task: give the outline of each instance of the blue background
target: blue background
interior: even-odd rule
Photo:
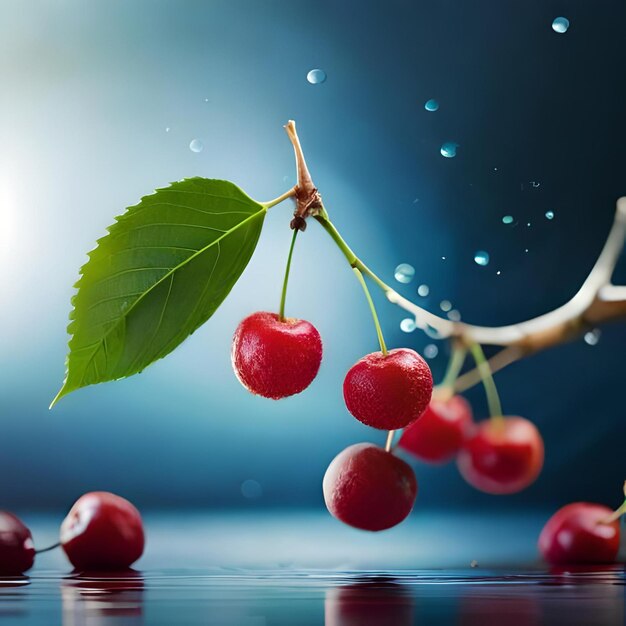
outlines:
[[[326,235],[313,223],[297,244],[287,313],[313,321],[322,334],[326,353],[320,374],[306,393],[277,403],[248,395],[231,372],[229,350],[232,333],[239,320],[254,310],[276,310],[290,234],[288,204],[271,209],[255,255],[239,283],[214,317],[169,357],[130,379],[89,388],[66,397],[52,413],[46,409],[62,381],[69,302],[79,266],[113,217],[154,188],[193,175],[231,179],[258,200],[270,200],[295,183],[293,153],[281,125],[295,118],[311,170],[335,223],[362,258],[389,283],[398,262],[414,264],[417,276],[400,291],[414,298],[417,284],[428,283],[431,295],[422,301],[433,311],[448,298],[468,322],[508,324],[548,311],[571,298],[593,265],[612,222],[616,198],[626,193],[623,36],[626,8],[622,2],[516,1],[259,2],[250,0],[198,2],[6,2],[0,24],[0,459],[0,507],[18,509],[65,508],[85,490],[115,490],[143,507],[322,506],[321,477],[332,457],[347,445],[364,440],[382,443],[385,435],[358,424],[345,410],[340,390],[344,373],[359,356],[378,347],[359,285]],[[546,465],[538,482],[520,495],[497,499],[477,492],[464,483],[454,467],[416,466],[421,490],[417,507],[521,507],[590,499],[618,505],[620,484],[626,475],[624,389],[626,326],[605,327],[596,347],[578,341],[516,364],[497,376],[506,413],[527,416],[541,428],[547,449]],[[398,324],[406,315],[377,297],[388,344],[422,348],[433,341],[420,333],[402,334]],[[459,143],[457,158],[444,160],[438,149],[445,140]],[[328,72],[326,83],[308,84],[305,74],[317,66]],[[566,35],[555,34],[550,23],[560,14],[572,22]],[[259,482],[261,497],[245,498],[240,485],[247,480]],[[468,393],[481,419],[486,412],[480,387]],[[431,366],[439,378],[448,356],[443,343]],[[480,268],[472,259],[479,248],[490,252],[491,264]],[[429,97],[441,102],[436,114],[423,110]],[[188,150],[193,137],[205,142],[201,154]],[[623,257],[614,280],[625,282],[626,266]],[[501,224],[506,213],[516,217],[517,227]]]

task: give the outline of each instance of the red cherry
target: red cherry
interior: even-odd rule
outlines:
[[[30,530],[14,514],[0,510],[0,575],[19,575],[28,570],[33,566],[35,555],[35,551]]]
[[[323,480],[323,490],[326,506],[331,514],[344,523],[364,530],[379,531],[395,526],[405,519],[412,509],[417,495],[417,482],[414,472],[408,464],[381,448],[370,443],[362,443],[350,446],[337,455],[328,467]]]
[[[543,465],[544,451],[543,441],[536,427],[529,421],[520,417],[503,417],[484,421],[476,426],[473,434],[464,444],[457,458],[458,467],[465,480],[473,486],[482,491],[493,494],[511,494],[522,490],[531,484],[537,478]]]
[[[619,550],[620,540],[619,520],[603,523],[612,513],[611,509],[600,504],[577,502],[565,506],[558,510],[548,521],[541,532],[538,544],[541,553],[545,560],[554,565],[575,564],[608,563],[615,561]]]
[[[137,509],[126,499],[108,492],[90,492],[80,497],[73,506],[61,525],[60,540],[63,548],[71,562],[77,570],[119,570],[126,569],[142,555],[144,547],[144,533],[141,517]]]
[[[460,449],[467,435],[472,422],[472,410],[470,405],[461,395],[456,395],[446,400],[432,399],[428,407],[419,419],[404,430],[398,444],[400,447],[421,460],[432,463],[445,463],[454,457]]]
[[[242,384],[251,392],[267,398],[278,399],[299,393],[309,386],[317,374],[322,360],[322,342],[317,329],[308,321],[291,318],[281,320],[277,314],[266,312],[257,312],[245,318],[236,329],[233,340],[231,356],[235,373]]]
[[[403,428],[419,418],[430,402],[433,382],[430,368],[423,358],[413,350],[401,348],[391,350],[385,355],[380,352],[374,352],[363,357],[349,370],[345,378],[343,388],[345,402],[350,413],[357,419],[367,425],[378,429],[391,430]]]

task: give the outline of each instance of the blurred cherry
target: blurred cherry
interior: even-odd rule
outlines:
[[[142,555],[144,547],[144,534],[142,521],[139,512],[130,502],[119,496],[106,492],[90,492],[78,499],[62,523],[60,533],[61,544],[69,559],[76,569],[84,571],[95,570],[122,570],[128,567]]]
[[[0,575],[19,575],[30,569],[34,565],[35,551],[30,530],[23,524],[21,520],[12,513],[0,511]]]

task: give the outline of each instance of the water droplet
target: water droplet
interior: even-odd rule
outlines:
[[[527,227],[531,227],[531,222],[528,222],[527,225]]]
[[[598,343],[600,339],[601,333],[600,329],[594,329],[584,334],[584,341],[589,345],[594,346]]]
[[[514,220],[513,216],[509,215],[506,215],[502,217],[502,223],[507,225],[512,224]]]
[[[442,311],[447,312],[451,310],[452,306],[451,302],[448,300],[444,300],[440,302],[440,307]]]
[[[529,252],[529,249],[525,249],[524,252],[527,253]]]
[[[171,127],[166,127],[165,130],[166,133],[169,133],[171,129],[169,128]]]
[[[488,265],[490,258],[488,252],[480,250],[482,251],[476,251],[474,258],[475,263],[481,266],[485,266]]]
[[[424,297],[428,296],[430,291],[429,286],[425,284],[420,284],[417,290],[417,294],[422,297]]]
[[[459,311],[455,309],[450,310],[447,315],[448,319],[454,322],[459,322],[461,319],[461,315]]]
[[[552,25],[552,29],[557,33],[562,34],[568,30],[570,23],[568,19],[564,17],[558,17],[554,19]]]
[[[501,271],[499,269],[496,273],[496,275],[501,275]]]
[[[255,480],[251,479],[247,479],[241,483],[241,492],[244,497],[248,499],[256,499],[262,496],[262,488],[259,482]]]
[[[442,260],[446,260],[446,256],[442,256],[441,258]]]
[[[394,276],[397,281],[401,283],[406,284],[410,283],[416,273],[414,267],[407,263],[403,263],[398,265],[395,269]]]
[[[403,332],[408,333],[415,331],[416,328],[416,324],[414,319],[410,318],[404,318],[400,323],[400,328]]]
[[[428,344],[424,349],[424,355],[426,358],[431,359],[435,358],[438,354],[439,350],[437,346],[433,344]]]
[[[204,100],[205,103],[208,103],[209,101],[208,97],[207,99],[206,97]]]
[[[307,73],[307,81],[312,84],[319,84],[325,82],[327,76],[324,70],[316,68],[311,70]]]
[[[204,146],[202,141],[201,140],[196,138],[191,141],[189,145],[190,150],[195,153],[199,153],[203,150]]]
[[[441,155],[447,158],[452,158],[456,156],[457,149],[459,146],[459,144],[452,142],[446,142],[441,145],[440,151]]]
[[[437,100],[433,99],[428,99],[430,100],[427,100],[424,106],[425,109],[430,112],[434,112],[438,110],[439,108],[439,104]]]
[[[478,561],[476,560],[471,560],[470,565],[471,568],[477,568],[478,566]]]
[[[551,220],[553,219],[555,215],[553,211],[549,210],[551,211],[547,211],[545,214],[546,219]]]
[[[533,188],[537,188],[540,187],[540,182],[533,181],[529,181],[531,185]]]

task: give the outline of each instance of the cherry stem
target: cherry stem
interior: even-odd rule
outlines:
[[[272,200],[261,204],[267,209],[271,208],[287,199],[296,195],[296,186]]]
[[[366,283],[361,272],[357,267],[353,267],[353,270],[363,289],[372,315],[381,350],[385,357],[388,353],[374,303]]]
[[[292,259],[295,244],[297,235],[299,231],[298,229],[294,229],[289,250],[288,256],[282,289],[279,312],[279,318],[281,322],[285,320],[284,314],[288,283]]]
[[[61,542],[58,542],[54,544],[45,548],[38,550],[35,551],[35,554],[39,554],[47,552],[57,548],[61,546]]]
[[[489,364],[486,358],[481,345],[473,342],[470,346],[470,350],[478,368],[485,391],[491,419],[494,421],[503,419],[501,403]]]
[[[606,518],[599,523],[606,524],[610,524],[615,521],[619,519],[622,515],[626,514],[626,498],[619,508],[618,508],[611,514]],[[624,483],[624,494],[626,497],[626,480]]]
[[[452,352],[448,364],[446,372],[442,381],[439,387],[448,389],[454,394],[454,386],[463,366],[464,365],[468,349],[457,341],[452,342]]]
[[[385,450],[386,452],[390,452],[392,447],[393,439],[396,431],[391,429],[388,433],[385,446]]]

